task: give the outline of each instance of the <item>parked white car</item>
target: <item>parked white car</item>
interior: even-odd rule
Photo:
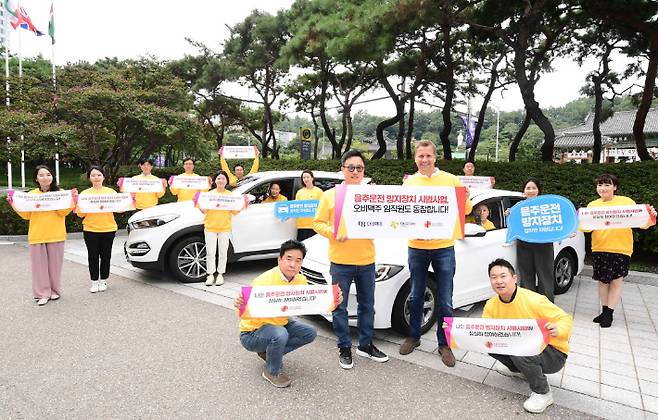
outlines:
[[[478,225],[467,223],[465,228],[466,238],[455,242],[456,264],[456,273],[454,278],[453,307],[458,308],[488,299],[494,294],[490,285],[487,268],[489,263],[496,258],[505,258],[516,266],[516,244],[505,244],[507,232],[504,210],[523,199],[520,193],[502,190],[481,190],[471,189],[470,194],[474,207],[482,202],[490,208],[490,220],[496,225],[496,230],[486,231]],[[407,239],[383,239],[375,241],[376,254],[375,327],[379,329],[392,328],[404,334],[408,332],[409,324],[408,302],[410,291],[410,274],[407,263]],[[585,243],[583,234],[579,232],[573,237],[554,244],[554,269],[556,294],[565,293],[572,284],[574,276],[582,270],[585,256]],[[328,257],[328,240],[319,234],[305,241],[308,251],[302,266],[302,273],[312,282],[322,284],[331,282]],[[425,292],[424,315],[422,323],[422,333],[428,331],[434,323],[437,298],[433,279],[430,275]],[[348,306],[350,325],[356,325],[357,315],[356,289],[352,284]]]
[[[186,202],[163,204],[137,212],[129,219],[127,228],[129,233],[124,249],[127,260],[135,267],[152,270],[167,271],[183,282],[197,282],[205,279],[205,249],[203,215],[190,200]],[[293,218],[283,222],[274,217],[274,203],[251,204],[233,218],[228,255],[228,262],[278,257],[279,246],[285,241],[296,237],[296,222]],[[281,193],[290,200],[294,199],[296,191],[302,187],[300,177],[302,171],[269,171],[255,173],[243,179],[233,191],[237,194],[249,194],[255,198],[254,203],[265,195],[271,182],[278,182],[281,186]],[[343,173],[335,173],[314,171],[316,185],[324,191],[343,181]]]

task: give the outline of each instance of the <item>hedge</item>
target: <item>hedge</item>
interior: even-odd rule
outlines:
[[[619,176],[621,186],[616,193],[630,197],[638,203],[649,203],[658,207],[658,162],[644,162],[629,164],[554,164],[538,162],[476,162],[477,168],[476,174],[494,176],[496,180],[496,188],[519,191],[526,178],[532,176],[538,178],[543,184],[543,193],[562,195],[569,198],[578,208],[597,198],[594,180],[600,173],[608,172]],[[366,162],[366,176],[371,177],[377,184],[400,184],[404,173],[415,173],[415,163],[410,160],[379,160]],[[311,160],[305,161],[289,159],[276,160],[262,159],[260,166],[261,171],[305,169],[332,171],[339,171],[339,162],[330,160]],[[0,234],[25,234],[27,229],[25,222],[12,212],[5,200],[0,201],[0,214],[4,222],[0,230]],[[655,227],[647,230],[635,229],[636,250],[658,254],[658,231]],[[464,161],[439,161],[438,164],[441,169],[460,175]],[[199,162],[196,166],[196,174],[213,174],[219,169],[216,162],[203,163]],[[154,168],[153,174],[163,177],[182,173],[182,167]],[[80,218],[71,214],[67,219],[67,229],[72,232],[81,230]],[[139,172],[138,167],[125,167],[120,170],[121,175],[131,175]],[[174,197],[167,193],[160,202],[174,201]],[[125,220],[118,214],[117,219],[121,227],[125,226]],[[251,162],[244,162],[247,172]],[[73,186],[64,185],[67,189]]]

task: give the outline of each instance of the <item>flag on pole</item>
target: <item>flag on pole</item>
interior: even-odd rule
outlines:
[[[48,33],[51,38],[52,42],[52,44],[55,44],[55,28],[54,17],[53,4],[51,1],[50,13],[50,17],[48,27]]]
[[[476,125],[476,120],[470,118],[470,116],[466,117],[467,116],[461,116],[464,125],[465,131],[465,143],[467,148],[471,147],[473,143]]]
[[[38,30],[31,20],[31,19],[23,7],[18,7],[14,6],[10,0],[4,0],[4,8],[7,10],[10,23],[13,28],[16,29],[19,27],[30,31],[34,33],[38,36],[44,35],[44,33]]]

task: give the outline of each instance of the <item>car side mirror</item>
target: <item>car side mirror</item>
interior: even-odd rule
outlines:
[[[479,225],[471,223],[466,223],[465,226],[465,237],[483,237],[485,236],[487,232],[485,228]]]

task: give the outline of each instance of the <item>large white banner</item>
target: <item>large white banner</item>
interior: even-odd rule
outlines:
[[[595,230],[611,229],[630,228],[641,228],[656,224],[656,217],[651,213],[649,204],[641,204],[643,205],[625,206],[612,206],[585,208],[578,209],[579,228],[586,231]]]
[[[73,208],[74,206],[71,190],[64,190],[53,192],[48,192],[41,194],[31,194],[19,191],[9,190],[8,195],[10,202],[17,211],[24,212],[35,212],[68,209]]]
[[[443,329],[450,348],[486,353],[504,354],[518,356],[534,356],[540,354],[549,343],[549,334],[545,327],[547,320],[523,319],[502,319],[446,317],[443,321],[448,325]]]
[[[134,200],[131,193],[126,193],[106,194],[82,194],[78,196],[77,208],[79,213],[94,213],[117,212],[123,212],[133,210],[135,209]]]
[[[193,199],[196,207],[205,210],[218,210],[239,211],[246,207],[248,202],[246,195],[232,195],[216,194],[209,192],[198,192]]]
[[[211,185],[209,178],[204,176],[195,176],[178,175],[170,177],[169,182],[170,187],[180,189],[202,190],[204,191],[209,189]]]
[[[325,314],[333,311],[337,304],[339,291],[337,283],[333,285],[317,285],[249,286],[242,286],[241,292],[244,302],[239,311],[242,318],[264,318],[288,316],[309,315]]]
[[[458,176],[458,178],[463,185],[469,188],[488,189],[492,189],[495,183],[495,178],[487,176]]]
[[[125,177],[121,177],[119,180],[119,185],[122,192],[135,193],[142,192],[155,193],[162,192],[164,188],[162,184],[162,180],[160,178],[152,179],[145,179]]]
[[[344,221],[348,238],[370,239],[388,237],[415,239],[452,239],[456,223],[460,223],[463,231],[466,191],[465,187],[412,187],[393,185],[341,185],[336,186],[335,224],[333,231],[337,233],[341,217]]]
[[[254,146],[224,146],[221,150],[222,156],[226,159],[251,159],[255,158],[255,153]]]

